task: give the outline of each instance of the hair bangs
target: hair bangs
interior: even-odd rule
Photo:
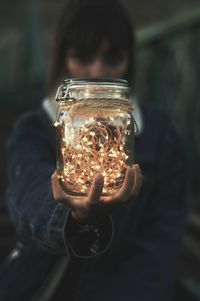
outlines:
[[[94,18],[93,14],[90,18],[88,15],[82,14],[80,17],[79,22],[74,22],[71,33],[71,36],[68,36],[68,39],[67,44],[69,48],[69,49],[73,49],[78,52],[80,56],[89,57],[95,55],[95,54],[98,50],[104,38],[104,31],[103,31],[101,22],[96,18]]]
[[[68,35],[67,43],[68,47],[77,51],[80,56],[86,57],[90,57],[94,55],[98,50],[100,46],[104,40],[107,42],[110,49],[113,53],[120,52],[129,48],[132,36],[132,30],[127,22],[118,15],[123,13],[116,11],[112,11],[112,6],[108,7],[106,11],[104,6],[85,6],[80,9],[79,13],[76,17],[76,19],[71,22],[71,26],[70,35]]]
[[[56,29],[52,57],[48,79],[48,90],[51,91],[62,79],[66,73],[66,67],[65,63],[67,55],[73,49],[80,58],[89,59],[95,56],[104,41],[108,44],[108,50],[111,55],[118,55],[125,51],[128,53],[128,59],[129,63],[126,75],[126,79],[131,83],[134,78],[135,60],[135,40],[133,24],[130,21],[127,11],[120,1],[116,0],[69,0],[63,8]]]
[[[106,39],[108,42],[110,49],[113,53],[117,52],[128,51],[128,50],[132,44],[133,36],[132,37],[132,32],[125,23],[119,22],[116,20],[108,23],[107,27],[103,28],[105,29],[105,33],[104,35]]]

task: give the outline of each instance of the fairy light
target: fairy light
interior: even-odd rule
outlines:
[[[59,174],[58,177],[61,182],[63,187],[72,187],[74,193],[87,194],[91,187],[95,175],[101,173],[104,177],[104,182],[103,195],[110,195],[121,187],[124,180],[124,176],[126,168],[126,161],[128,158],[125,147],[126,136],[130,134],[130,118],[124,118],[124,114],[119,112],[119,115],[114,117],[110,116],[102,117],[90,118],[76,129],[71,136],[72,124],[70,127],[66,126],[67,122],[63,122],[60,126],[59,132],[61,144],[60,152],[61,160],[61,164],[65,168],[58,170]]]
[[[133,105],[129,98],[129,89],[123,89],[117,84],[113,86],[102,84],[73,86],[70,81],[67,95],[65,85],[58,87],[64,88],[61,92],[57,93],[56,100],[60,100],[57,112],[57,121],[53,124],[57,127],[58,141],[57,170],[58,178],[64,190],[71,195],[75,195],[79,196],[88,194],[90,190],[95,176],[100,173],[104,176],[104,182],[103,195],[113,195],[119,190],[123,183],[127,166],[133,161],[131,145],[132,132],[134,131],[134,126],[133,117],[129,114],[133,109]]]

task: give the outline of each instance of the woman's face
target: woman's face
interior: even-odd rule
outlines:
[[[99,49],[94,57],[86,58],[82,57],[73,49],[69,50],[66,60],[66,69],[67,73],[70,77],[77,78],[124,78],[128,68],[128,54],[125,50],[119,54],[112,53],[109,48],[108,43],[103,42],[99,48]]]

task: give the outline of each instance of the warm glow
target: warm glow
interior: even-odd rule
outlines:
[[[60,157],[62,168],[58,169],[58,175],[59,179],[62,183],[62,187],[68,192],[69,188],[75,193],[82,193],[83,195],[88,193],[92,184],[95,175],[99,173],[103,174],[105,183],[103,190],[103,195],[110,195],[121,187],[123,182],[126,168],[126,162],[128,158],[126,151],[126,141],[127,137],[131,132],[130,126],[131,122],[130,115],[126,113],[119,113],[118,116],[107,115],[93,118],[89,118],[83,121],[79,119],[77,123],[68,116],[65,118],[64,122],[59,124]]]

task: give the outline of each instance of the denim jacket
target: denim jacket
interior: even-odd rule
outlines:
[[[142,104],[141,108],[144,122],[143,132],[137,136],[135,146],[136,162],[140,164],[144,177],[144,181],[141,193],[137,198],[131,200],[121,208],[117,208],[96,227],[83,227],[73,222],[70,217],[70,209],[62,203],[56,203],[53,197],[51,186],[51,175],[56,167],[56,140],[55,129],[50,121],[43,108],[23,116],[17,123],[9,142],[9,186],[7,195],[9,212],[18,234],[25,247],[18,259],[15,259],[16,269],[15,278],[18,270],[25,274],[27,281],[19,284],[16,290],[20,289],[20,295],[15,301],[31,300],[50,274],[58,277],[58,267],[55,273],[56,266],[62,266],[74,260],[79,262],[79,269],[75,270],[76,300],[80,301],[89,300],[100,301],[104,300],[127,301],[131,300],[144,301],[170,300],[173,283],[176,259],[183,234],[188,210],[186,161],[181,140],[168,116],[154,108]],[[11,292],[7,292],[7,297],[3,296],[0,300],[13,301]],[[30,273],[25,273],[28,264],[30,268]],[[39,265],[41,272],[37,270],[35,264]]]

